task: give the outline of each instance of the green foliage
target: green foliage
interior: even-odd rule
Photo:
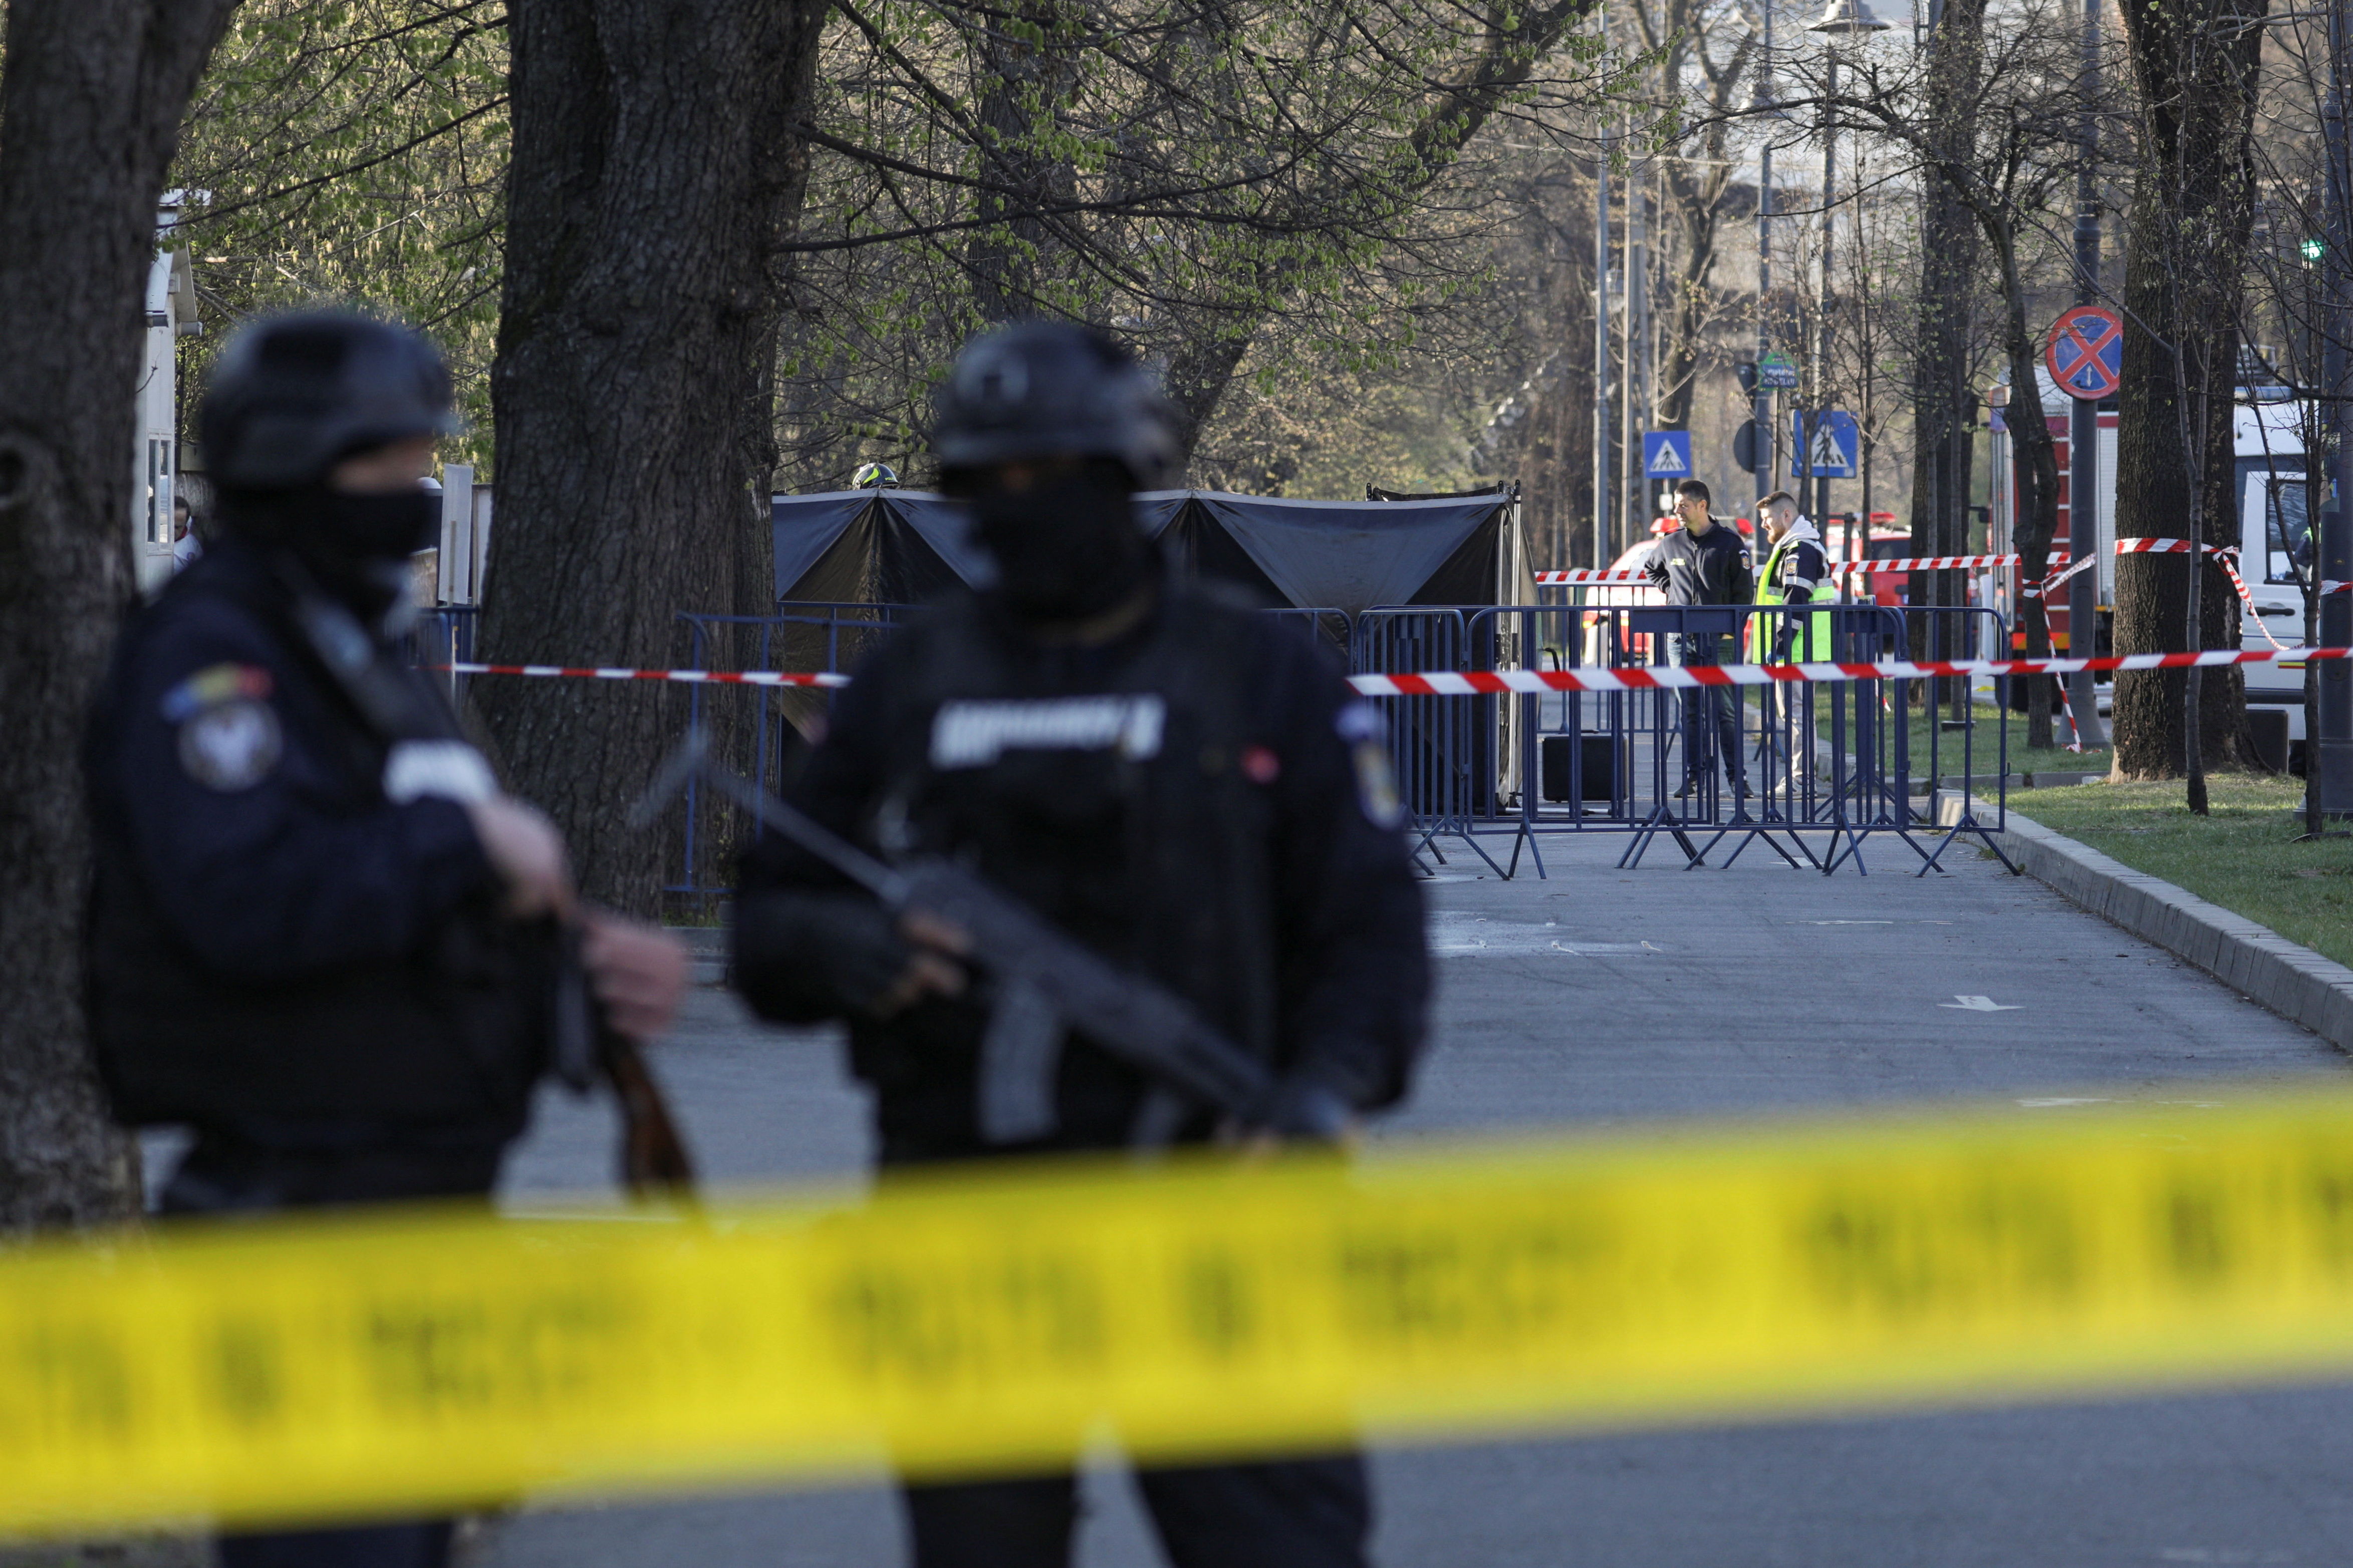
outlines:
[[[1205,437],[1219,479],[1356,490],[1363,481],[1452,483],[1499,367],[1491,344],[1451,361],[1461,326],[1489,310],[1499,205],[1479,127],[1501,113],[1520,135],[1545,136],[1624,74],[1590,37],[1563,37],[1587,0],[1476,18],[1435,0],[1361,8],[1272,0],[1025,0],[1006,10],[940,0],[847,0],[825,35],[809,183],[781,279],[789,303],[778,378],[779,483],[797,489],[840,483],[860,460],[882,458],[920,478],[931,390],[961,342],[993,321],[1042,313],[1091,321],[1123,336],[1212,408],[1237,364],[1249,390]],[[248,0],[192,109],[174,183],[210,195],[192,208],[187,233],[210,329],[186,368],[198,371],[226,330],[254,312],[331,300],[367,305],[424,325],[450,353],[473,431],[448,456],[490,459],[487,373],[495,341],[506,137],[504,0]],[[1369,443],[1322,478],[1312,448],[1346,447]]]
[[[488,372],[495,335],[506,150],[504,14],[501,0],[246,0],[216,56],[185,123],[174,184],[210,196],[192,204],[184,231],[209,334],[184,363],[184,373],[199,373],[228,330],[255,313],[331,301],[376,310],[424,327],[449,354],[470,432],[444,449],[448,460],[490,459]],[[183,374],[191,396],[200,375]]]

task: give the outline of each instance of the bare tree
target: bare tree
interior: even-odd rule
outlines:
[[[1870,55],[1853,60],[1837,93],[1814,68],[1799,68],[1836,124],[1868,134],[1910,156],[1925,183],[1944,192],[1972,222],[1988,255],[1999,327],[1995,335],[2018,397],[2009,424],[2018,501],[2014,542],[2027,584],[2046,574],[2057,522],[2058,477],[2054,442],[2034,395],[2041,344],[2033,315],[2038,268],[2060,254],[2049,230],[2055,205],[2071,186],[2082,103],[2073,39],[2056,6],[2030,0],[1989,40],[1972,0],[1947,0],[1943,46],[1927,58],[1895,63]],[[2030,655],[2050,651],[2046,605],[2029,595],[2021,612]],[[2051,742],[2051,692],[2047,682],[2035,682],[2030,711],[2030,745]],[[1936,370],[1967,397],[1968,335],[1963,330]],[[1968,478],[1954,465],[1937,480],[1954,501],[1966,505]],[[1929,318],[1924,305],[1923,330],[1966,322],[1966,314]],[[1939,436],[1924,413],[1915,435],[1923,447]],[[1962,82],[1968,95],[1957,102],[1945,90],[1947,78]],[[1937,244],[1937,230],[1924,220],[1923,247]],[[1968,295],[1966,275],[1943,284]],[[1936,535],[1943,544],[1957,541],[1939,521]]]
[[[2243,269],[2253,218],[2254,171],[2251,143],[2265,0],[2152,0],[2123,7],[2130,59],[2139,95],[2140,158],[2127,225],[2123,383],[2119,391],[2117,538],[2161,538],[2224,545],[2236,542],[2233,422]],[[2230,757],[2243,723],[2243,686],[2234,669],[2118,672],[2114,693],[2116,770],[2118,778],[2186,777],[2189,808],[2206,811],[2205,768]],[[2115,633],[2118,653],[2230,646],[2239,617],[2227,582],[2200,552],[2137,552],[2116,560]]]
[[[1656,77],[1663,90],[1654,108],[1672,129],[1661,163],[1672,260],[1659,359],[1656,417],[1661,428],[1688,428],[1703,347],[1725,302],[1713,282],[1721,226],[1736,203],[1730,132],[1757,55],[1757,32],[1743,15],[1715,0],[1667,0],[1655,20],[1646,5],[1632,12],[1645,49],[1662,60]],[[1688,135],[1678,133],[1686,102],[1695,96],[1705,108]]]

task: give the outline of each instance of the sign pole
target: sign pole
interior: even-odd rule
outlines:
[[[2080,304],[2063,313],[2050,330],[2043,361],[2055,386],[2071,399],[2068,508],[2071,562],[2096,556],[2099,550],[2097,486],[2097,404],[2116,395],[2121,381],[2123,322],[2116,311],[2096,304]],[[2096,656],[2097,567],[2080,572],[2072,582],[2068,604],[2070,655],[2080,657]],[[2084,746],[2107,744],[2107,735],[2096,714],[2094,681],[2086,671],[2067,678],[2066,696],[2078,736]],[[2095,292],[2099,242],[2096,221],[2079,214],[2076,236],[2079,292]],[[2038,394],[2031,404],[2012,401],[2010,417],[2047,418]]]
[[[2097,153],[2098,117],[2092,106],[2099,92],[2100,0],[2084,0],[2082,57],[2086,106],[2082,121],[2074,239],[2078,306],[2097,303],[2102,240],[2094,166]],[[2071,562],[2096,554],[2099,549],[2098,400],[2071,398],[2070,456],[2070,527]],[[2078,573],[2071,583],[2069,601],[2071,655],[2095,658],[2099,569],[2096,564]],[[2090,671],[2081,671],[2069,678],[2071,704],[2079,740],[2086,748],[2107,745],[2109,737],[2097,711],[2094,678]]]

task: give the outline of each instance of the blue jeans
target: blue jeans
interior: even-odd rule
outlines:
[[[1713,779],[1720,753],[1727,777],[1737,786],[1746,783],[1741,740],[1740,697],[1736,688],[1690,689],[1682,693],[1681,714],[1685,753],[1684,783],[1695,785]],[[1678,635],[1673,641],[1674,663],[1682,667],[1712,666],[1722,663],[1721,638],[1715,636]]]

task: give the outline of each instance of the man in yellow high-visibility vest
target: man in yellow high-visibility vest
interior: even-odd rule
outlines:
[[[1835,598],[1821,536],[1812,522],[1800,514],[1796,500],[1785,490],[1777,490],[1757,502],[1758,519],[1770,549],[1755,579],[1757,600],[1759,605],[1792,606]],[[1749,654],[1761,662],[1806,662],[1831,659],[1829,615],[1816,612],[1756,617],[1751,623]]]
[[[1810,662],[1832,658],[1829,613],[1799,613],[1793,607],[1836,598],[1820,534],[1787,490],[1776,490],[1757,502],[1757,520],[1769,549],[1755,578],[1756,603],[1767,606],[1783,606],[1781,613],[1749,618],[1746,655],[1754,662]],[[1798,794],[1798,773],[1787,765],[1790,758],[1811,755],[1810,700],[1800,686],[1779,690],[1768,686],[1762,691],[1764,744],[1768,779],[1788,797]]]

